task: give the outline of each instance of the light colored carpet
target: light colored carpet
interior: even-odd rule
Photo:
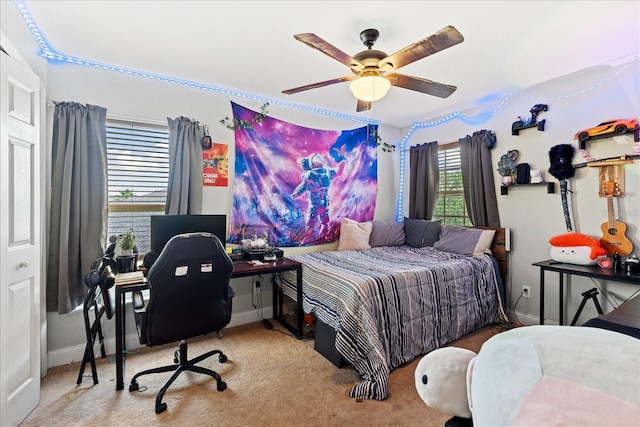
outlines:
[[[142,353],[128,355],[126,361],[125,390],[115,392],[115,366],[106,359],[97,359],[99,384],[94,385],[90,376],[84,378],[82,384],[76,385],[79,363],[50,369],[43,379],[40,405],[31,413],[21,426],[74,426],[97,425],[103,426],[202,425],[237,426],[441,426],[451,417],[431,409],[420,400],[414,385],[414,371],[419,358],[391,372],[389,397],[382,401],[365,400],[360,402],[348,397],[349,388],[360,380],[358,374],[350,367],[338,369],[313,349],[313,340],[297,340],[278,325],[270,332],[258,322],[226,329],[222,340],[213,335],[189,341],[189,359],[212,349],[221,349],[230,360],[221,365],[215,355],[199,364],[216,370],[228,386],[227,390],[218,393],[215,381],[210,376],[184,372],[165,393],[164,401],[168,406],[168,410],[158,415],[154,411],[156,393],[171,373],[147,375],[139,379],[140,388],[147,387],[146,391],[128,392],[128,382],[135,373],[151,367],[171,364],[178,344],[134,350]],[[508,328],[503,324],[482,329],[451,344],[478,352],[485,339]],[[90,366],[84,371],[90,375]]]

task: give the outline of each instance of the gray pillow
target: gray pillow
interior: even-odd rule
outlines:
[[[433,245],[434,249],[458,254],[479,256],[485,253],[491,253],[489,248],[492,242],[496,230],[486,230],[462,227],[443,225],[441,229],[441,235],[439,240]]]
[[[389,246],[399,246],[405,244],[405,232],[403,223],[378,221],[374,220],[369,240],[370,247]]]
[[[418,219],[414,219],[404,218],[405,243],[407,246],[416,247],[416,248],[421,247],[433,246],[435,242],[439,239],[441,226],[440,221],[434,221]]]

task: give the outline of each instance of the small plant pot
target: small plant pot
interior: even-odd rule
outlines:
[[[135,261],[136,257],[132,255],[130,256],[118,256],[116,259],[117,269],[118,273],[131,272],[135,271],[136,269]]]

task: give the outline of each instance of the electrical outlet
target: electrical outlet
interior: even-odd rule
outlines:
[[[258,280],[255,281],[254,290],[254,294],[259,294],[261,291],[261,282]]]
[[[522,288],[522,296],[526,298],[530,298],[530,286],[524,285]]]

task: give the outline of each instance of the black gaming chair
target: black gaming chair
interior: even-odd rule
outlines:
[[[230,321],[231,315],[233,291],[228,286],[233,267],[232,262],[219,239],[210,233],[192,233],[178,235],[170,239],[147,274],[150,296],[146,308],[139,293],[134,294],[134,310],[140,343],[149,346],[153,346],[180,341],[179,350],[175,351],[173,365],[149,369],[136,374],[131,381],[129,391],[139,390],[137,379],[146,374],[174,371],[173,375],[166,382],[157,394],[155,410],[158,414],[166,410],[167,405],[161,401],[168,388],[183,371],[190,371],[209,375],[216,379],[218,392],[226,389],[226,384],[217,372],[195,364],[213,355],[219,354],[219,363],[226,363],[227,357],[219,350],[213,350],[191,360],[187,360],[187,344],[186,339],[222,330]]]

